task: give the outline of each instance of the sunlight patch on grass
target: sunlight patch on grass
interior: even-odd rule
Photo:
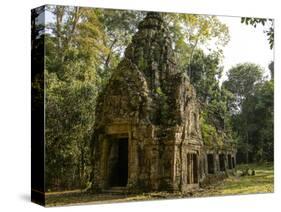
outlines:
[[[258,165],[252,164],[247,165],[242,165],[237,167],[237,176],[231,176],[223,181],[215,185],[209,187],[211,188],[206,189],[202,192],[199,193],[195,196],[205,196],[220,195],[243,194],[267,193],[274,192],[274,175],[273,164],[262,164]],[[243,170],[247,168],[247,167],[252,170],[253,168],[256,172],[254,176],[240,176]]]
[[[269,163],[257,165],[253,164],[237,166],[237,172],[236,176],[231,176],[222,181],[218,182],[196,192],[193,192],[189,194],[161,192],[155,192],[139,194],[125,195],[97,194],[93,194],[82,192],[61,192],[61,195],[59,192],[47,195],[47,205],[52,206],[72,204],[95,203],[110,203],[114,202],[137,201],[149,200],[178,198],[197,197],[220,196],[226,195],[245,194],[266,193],[270,193],[274,191],[274,175],[273,164],[267,164]],[[247,168],[255,170],[255,176],[240,176],[243,170]]]

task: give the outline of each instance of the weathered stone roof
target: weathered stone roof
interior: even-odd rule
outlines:
[[[102,95],[99,96],[96,115],[98,121],[96,125],[103,125],[115,119],[138,120],[142,122],[150,123],[156,126],[162,126],[168,131],[168,127],[172,127],[180,126],[191,133],[191,128],[194,129],[192,135],[194,137],[201,138],[201,133],[199,127],[199,111],[195,91],[188,78],[182,73],[177,68],[175,61],[170,34],[160,14],[151,11],[139,24],[137,33],[133,36],[131,44],[126,49],[124,58],[113,72],[112,76]],[[190,125],[190,127],[183,127],[186,125]]]
[[[138,27],[139,31],[133,36],[132,42],[127,48],[125,52],[125,57],[131,60],[145,75],[148,79],[149,85],[151,89],[159,86],[160,82],[167,78],[171,75],[177,73],[173,50],[172,49],[172,43],[169,34],[168,30],[159,13],[149,12],[143,21],[140,22]]]

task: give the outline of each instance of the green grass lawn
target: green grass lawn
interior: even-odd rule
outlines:
[[[177,198],[196,197],[217,196],[222,195],[245,194],[266,193],[270,193],[274,191],[274,172],[272,163],[268,163],[266,164],[261,164],[257,165],[255,164],[243,165],[237,166],[237,172],[236,176],[232,176],[222,181],[199,190],[199,191],[187,194],[176,193],[158,192],[130,195],[104,194],[91,194],[77,191],[73,192],[62,192],[50,193],[46,195],[46,200],[47,206],[65,205],[72,204],[97,203],[102,203],[123,202],[128,201],[151,200],[160,199]],[[255,176],[240,176],[242,172],[247,166],[250,170],[255,169]]]
[[[201,192],[196,193],[195,196],[213,196],[222,195],[243,194],[266,193],[270,193],[274,191],[274,172],[272,163],[265,164],[261,164],[257,165],[258,164],[241,165],[237,166],[237,172],[236,176],[231,176],[223,181],[208,187]],[[250,170],[255,169],[255,176],[239,176],[242,174],[242,170],[246,169],[247,166]]]

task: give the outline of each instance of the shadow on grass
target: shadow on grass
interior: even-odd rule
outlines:
[[[226,195],[245,194],[264,193],[268,193],[273,192],[274,179],[274,175],[273,164],[249,164],[237,166],[237,176],[232,176],[216,184],[211,185],[210,187],[200,191],[191,195],[194,197],[198,197],[219,196]],[[118,202],[147,200],[166,199],[185,198],[190,197],[190,195],[180,194],[182,193],[173,194],[166,192],[160,192],[130,195],[110,194],[94,194],[83,192],[58,192],[46,196],[46,202],[48,206],[67,205],[71,204],[96,203],[109,203]],[[256,174],[253,176],[240,176],[243,170],[248,167],[250,169],[255,169]]]

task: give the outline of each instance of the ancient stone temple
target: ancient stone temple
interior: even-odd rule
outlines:
[[[94,128],[93,151],[93,167],[92,186],[95,191],[101,192],[107,189],[118,187],[130,192],[151,191],[187,191],[198,188],[200,182],[204,180],[207,175],[225,171],[229,167],[233,169],[235,162],[235,155],[232,149],[226,155],[225,150],[209,149],[203,145],[199,123],[199,109],[194,88],[190,83],[188,77],[179,71],[175,62],[171,39],[164,22],[158,13],[148,13],[144,20],[138,24],[138,32],[132,37],[132,43],[126,48],[124,58],[113,73],[107,85],[98,98],[96,110],[96,120]],[[229,155],[231,164],[227,165]]]

